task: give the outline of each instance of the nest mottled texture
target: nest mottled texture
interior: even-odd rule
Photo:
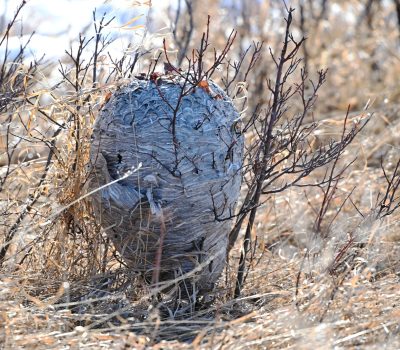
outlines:
[[[141,166],[137,172],[93,194],[92,199],[97,218],[121,255],[132,268],[150,277],[155,267],[162,231],[162,222],[165,222],[165,236],[162,246],[162,258],[160,266],[159,280],[164,281],[178,277],[197,268],[195,273],[182,282],[188,290],[207,291],[211,289],[223,270],[227,253],[228,237],[232,224],[231,220],[240,191],[243,147],[243,138],[237,125],[239,116],[232,102],[216,84],[210,81],[206,87],[194,87],[187,83],[184,89],[185,94],[176,110],[184,81],[181,77],[162,76],[155,81],[135,79],[127,86],[117,91],[103,109],[94,126],[90,157],[91,161],[90,190],[95,189],[121,177],[132,169]]]

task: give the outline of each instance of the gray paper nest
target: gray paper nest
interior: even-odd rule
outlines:
[[[92,190],[118,179],[122,179],[96,192],[91,196],[97,219],[124,259],[132,269],[151,277],[157,265],[157,251],[163,250],[158,276],[160,282],[177,278],[182,291],[189,293],[210,291],[223,270],[226,259],[228,239],[235,207],[240,192],[243,145],[243,137],[237,127],[239,116],[232,102],[216,84],[209,80],[209,88],[194,87],[188,82],[185,87],[185,96],[181,99],[177,113],[172,112],[178,103],[184,81],[183,77],[162,76],[156,80],[136,79],[115,93],[104,107],[94,125],[90,157],[91,169],[89,185]],[[127,177],[130,170],[140,168]],[[163,231],[164,241],[159,240]],[[188,277],[179,277],[188,272]]]

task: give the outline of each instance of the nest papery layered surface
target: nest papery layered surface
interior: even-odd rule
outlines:
[[[157,253],[161,245],[162,252],[160,280],[169,280],[194,270],[189,285],[195,282],[199,290],[210,290],[218,278],[225,264],[228,236],[240,188],[243,147],[243,137],[238,129],[239,115],[232,102],[218,86],[210,81],[206,83],[207,88],[197,87],[182,77],[164,76],[155,80],[136,79],[116,92],[104,108],[94,126],[91,151],[91,163],[92,169],[90,186],[92,190],[118,179],[121,180],[93,193],[91,197],[101,224],[119,252],[131,267],[150,276],[155,267]]]

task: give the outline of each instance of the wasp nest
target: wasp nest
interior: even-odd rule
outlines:
[[[117,91],[103,108],[94,126],[91,148],[90,190],[99,189],[91,196],[97,219],[123,258],[131,268],[153,278],[156,270],[157,282],[177,279],[179,286],[189,293],[210,291],[225,266],[229,233],[232,225],[232,217],[240,191],[243,148],[243,137],[238,129],[239,115],[229,97],[212,81],[204,81],[195,87],[182,77],[164,75],[155,79],[135,79],[127,86]]]

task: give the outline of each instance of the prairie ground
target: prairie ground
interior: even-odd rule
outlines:
[[[237,30],[236,40],[214,80],[223,85],[223,69],[242,57],[252,42],[264,42],[260,55],[247,74],[239,72],[235,96],[246,121],[259,106],[270,106],[272,100],[268,80],[275,82],[277,69],[270,52],[277,56],[282,47],[288,13],[281,1],[229,1],[225,2],[184,0],[151,12],[146,1],[126,5],[132,19],[116,26],[120,29],[125,26],[144,37],[113,60],[112,31],[107,32],[108,21],[122,10],[113,8],[110,17],[97,14],[92,25],[62,53],[59,63],[28,56],[29,44],[2,59],[0,117],[0,236],[2,244],[0,254],[0,347],[6,349],[114,348],[119,349],[215,349],[400,349],[400,200],[398,189],[400,182],[400,113],[398,77],[400,73],[400,3],[396,1],[294,1],[287,4],[295,8],[291,30],[295,38],[308,37],[298,51],[298,69],[281,85],[301,90],[301,67],[306,67],[311,79],[316,79],[318,70],[328,68],[326,81],[320,88],[301,125],[310,131],[301,146],[311,154],[321,152],[343,141],[343,135],[354,130],[354,137],[338,156],[304,176],[299,183],[294,180],[296,173],[287,172],[283,178],[271,184],[259,200],[256,218],[249,234],[251,246],[246,255],[245,278],[239,295],[234,296],[239,262],[243,253],[247,218],[229,255],[227,266],[214,291],[203,302],[183,313],[175,312],[167,293],[158,301],[149,285],[127,268],[94,218],[90,202],[83,198],[92,126],[100,110],[119,85],[127,83],[137,73],[163,69],[156,59],[159,53],[167,55],[179,66],[185,66],[201,39],[210,14],[210,43],[219,50],[225,46],[231,27]],[[34,11],[23,3],[15,19],[3,17],[1,52],[8,52],[7,43],[18,36],[30,34],[33,24],[19,20],[24,11]],[[285,121],[289,122],[304,109],[300,95],[288,99]],[[289,168],[279,162],[290,151],[276,147],[277,151],[269,161],[278,172]],[[244,201],[254,174],[250,171],[244,181],[239,203]],[[257,137],[253,128],[246,135],[247,146]],[[283,123],[274,125],[274,135],[279,135]],[[143,12],[145,21],[134,19]],[[313,89],[303,88],[307,97]],[[250,53],[243,62],[249,64]],[[163,27],[166,17],[170,26]],[[213,60],[213,51],[206,59]]]

